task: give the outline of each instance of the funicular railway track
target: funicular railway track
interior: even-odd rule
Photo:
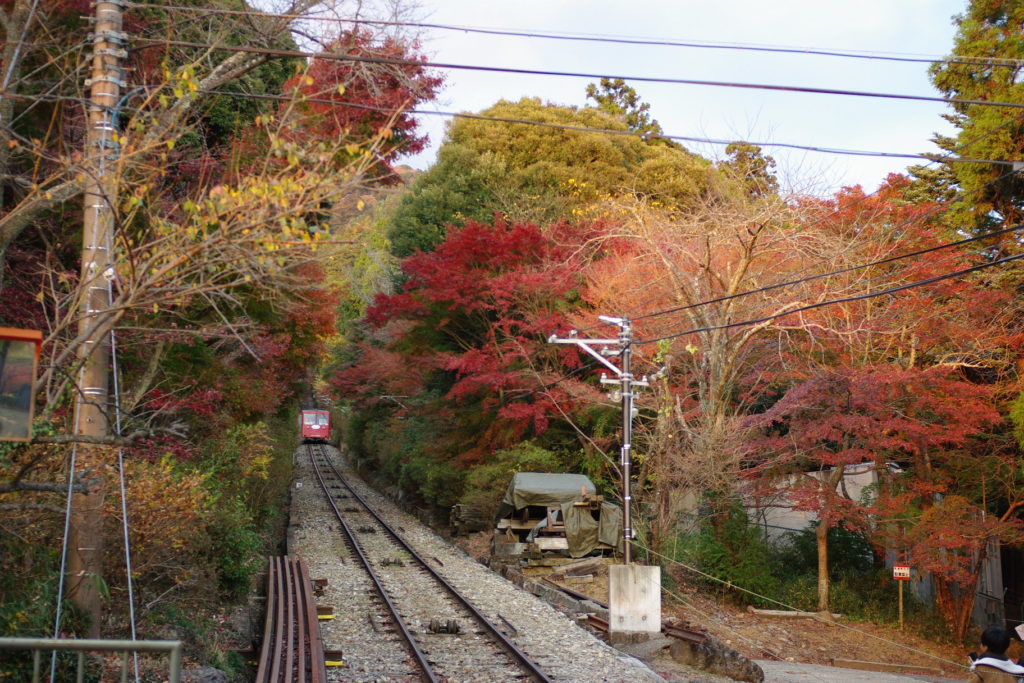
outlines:
[[[382,608],[389,616],[391,636],[407,650],[409,671],[405,674],[429,681],[484,680],[493,681],[550,680],[544,672],[501,631],[379,516],[345,480],[322,445],[313,443],[305,446],[316,478],[339,523],[352,556],[359,560],[379,598]]]

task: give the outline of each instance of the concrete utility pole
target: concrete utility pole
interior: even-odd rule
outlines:
[[[75,435],[104,436],[109,434],[109,317],[110,302],[109,275],[113,267],[111,256],[114,201],[117,183],[112,171],[117,157],[113,118],[123,85],[121,64],[126,36],[122,31],[124,0],[97,0],[95,8],[91,78],[85,81],[90,93],[85,152],[82,167],[84,182],[83,245],[80,285],[83,294],[80,311],[79,332],[85,339],[78,354],[81,365],[75,421]],[[100,636],[104,489],[99,477],[95,477],[89,492],[73,495],[69,540],[68,572],[70,597],[90,619],[89,639]],[[103,451],[95,446],[84,446],[79,449],[82,469],[99,469]]]

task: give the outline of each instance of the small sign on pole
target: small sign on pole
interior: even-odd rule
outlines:
[[[31,439],[34,404],[33,387],[35,380],[43,337],[41,331],[0,327],[0,441],[27,441]]]
[[[899,589],[898,591],[899,597],[899,625],[902,630],[903,624],[903,582],[910,579],[910,566],[906,564],[893,564],[893,577],[897,580]]]

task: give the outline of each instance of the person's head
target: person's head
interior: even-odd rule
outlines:
[[[1009,634],[1005,628],[997,626],[992,626],[985,629],[981,635],[981,644],[985,646],[989,652],[999,655],[1004,655],[1010,644],[1010,638]]]

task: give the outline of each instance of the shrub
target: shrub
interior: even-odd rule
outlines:
[[[471,469],[466,478],[465,489],[459,501],[469,509],[475,520],[490,522],[495,517],[502,498],[514,473],[527,471],[546,472],[557,472],[562,470],[562,465],[555,454],[530,442],[523,442],[511,448],[496,451],[484,462]]]
[[[219,586],[226,596],[236,599],[243,596],[251,589],[252,578],[259,570],[262,563],[263,542],[255,529],[251,518],[240,500],[236,499],[228,499],[219,505],[211,520],[209,529],[217,572]]]
[[[720,589],[724,586],[733,598],[742,603],[767,604],[748,592],[731,590],[731,585],[736,585],[754,593],[771,597],[779,590],[780,582],[774,570],[777,565],[777,552],[762,536],[758,528],[750,525],[745,510],[737,503],[730,504],[723,512],[705,519],[695,532],[681,536],[673,544],[673,558],[685,564],[691,565],[715,579],[699,578],[701,582]]]
[[[874,550],[863,534],[840,525],[829,529],[827,537],[830,578],[837,579],[845,574],[860,575],[873,571],[876,567],[876,560]],[[809,572],[817,575],[817,544],[816,531],[818,522],[814,522],[808,527],[799,531],[787,533],[780,547],[780,560],[787,568],[788,574]]]

